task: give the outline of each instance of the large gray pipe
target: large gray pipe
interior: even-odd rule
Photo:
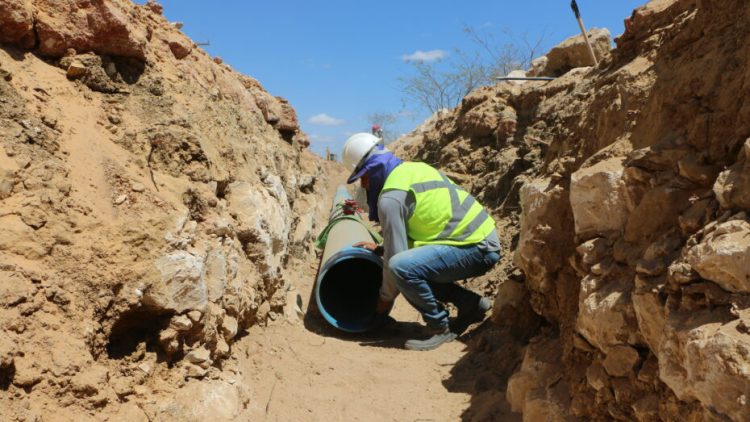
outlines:
[[[352,247],[355,243],[364,241],[372,242],[372,236],[359,216],[355,214],[342,219],[344,215],[341,205],[351,197],[344,186],[340,186],[334,199],[329,222],[329,229],[315,288],[315,299],[322,316],[334,327],[347,332],[363,332],[373,328],[377,325],[375,310],[382,280],[382,259],[369,250]]]

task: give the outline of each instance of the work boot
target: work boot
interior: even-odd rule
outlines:
[[[483,320],[487,311],[491,308],[492,304],[491,299],[484,297],[478,297],[478,300],[473,300],[467,304],[457,304],[458,310],[457,316],[452,324],[452,331],[458,335],[462,334],[472,323],[479,322]]]
[[[409,350],[428,351],[436,348],[443,344],[454,340],[457,336],[456,334],[450,331],[449,327],[433,328],[428,327],[427,331],[430,336],[429,338],[422,340],[415,339],[407,340],[404,347]]]

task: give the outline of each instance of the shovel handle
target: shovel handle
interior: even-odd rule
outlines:
[[[577,4],[576,0],[571,0],[571,8],[573,11],[580,28],[583,37],[588,49],[590,57],[592,61],[594,66],[598,66],[598,61],[595,54],[588,37],[587,32],[584,25],[580,15],[580,11]]]
[[[571,8],[573,11],[577,19],[580,19],[580,11],[577,4],[576,0],[571,0]]]

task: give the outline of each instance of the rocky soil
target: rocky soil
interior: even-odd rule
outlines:
[[[553,69],[534,69],[535,74],[562,75],[551,83],[502,84],[473,91],[456,110],[445,113],[397,147],[402,154],[438,165],[456,180],[468,185],[479,200],[493,209],[500,223],[507,255],[495,273],[474,283],[498,293],[492,319],[497,325],[481,338],[469,354],[492,370],[499,364],[495,353],[507,347],[507,342],[491,347],[498,335],[523,349],[519,364],[476,389],[471,406],[463,416],[482,418],[500,395],[526,420],[750,420],[750,234],[748,165],[750,158],[749,79],[750,3],[734,0],[655,0],[636,10],[626,22],[626,30],[597,68],[556,69],[566,64],[550,56],[536,63]]]
[[[127,0],[0,0],[0,420],[458,420],[748,420],[750,381],[750,105],[746,104],[750,63],[750,4],[740,0],[654,0],[634,12],[611,52],[606,30],[594,31],[600,66],[590,68],[581,37],[570,38],[535,62],[529,74],[557,76],[553,82],[503,83],[473,91],[455,110],[443,110],[396,145],[401,156],[434,164],[467,188],[495,214],[504,247],[503,261],[490,273],[466,283],[496,298],[491,320],[433,353],[409,353],[398,346],[419,328],[418,315],[401,300],[393,311],[398,322],[370,336],[344,336],[305,312],[317,264],[312,239],[323,225],[331,192],[342,179],[341,168],[311,155],[289,102],[267,93],[257,81],[210,57],[163,17],[158,3],[136,6]]]
[[[201,50],[164,17],[155,2],[140,7],[126,0],[100,1],[0,1],[0,237],[0,420],[72,420],[95,415],[97,419],[136,420],[135,413],[159,419],[174,392],[192,379],[211,379],[214,384],[224,382],[223,363],[233,352],[235,342],[251,328],[283,317],[287,296],[296,297],[296,287],[286,271],[294,262],[315,259],[311,240],[320,229],[317,197],[328,183],[329,165],[308,152],[293,109],[284,99],[269,95],[255,79],[241,75]]]

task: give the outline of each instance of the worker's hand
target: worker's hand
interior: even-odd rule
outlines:
[[[352,246],[367,249],[374,252],[377,248],[377,244],[370,242],[362,241],[364,242],[357,242]]]
[[[376,255],[381,256],[383,255],[383,247],[376,244],[372,242],[358,242],[353,245],[354,247],[358,247],[366,249],[371,251],[375,253]]]
[[[376,307],[376,313],[379,314],[386,314],[390,311],[393,306],[394,302],[385,301],[379,298]]]

